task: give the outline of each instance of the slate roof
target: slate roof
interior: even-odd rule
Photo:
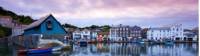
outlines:
[[[134,25],[136,26],[131,27],[132,30],[141,30],[142,28],[138,26]]]
[[[77,29],[72,33],[80,33],[82,32],[78,29]]]
[[[42,17],[36,21],[27,26],[24,30],[27,30],[38,26],[44,21],[48,18],[47,17],[51,16],[51,14],[43,17]]]
[[[152,30],[170,30],[170,28],[168,27],[161,27],[157,28],[149,28]]]

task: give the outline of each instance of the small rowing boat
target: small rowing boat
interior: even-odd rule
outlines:
[[[41,53],[45,53],[53,51],[52,50],[52,48],[36,48],[34,49],[22,50],[18,50],[19,55],[20,54],[23,54],[28,53],[28,54]]]
[[[51,52],[52,50],[52,48],[39,48],[35,49],[32,49],[28,50],[28,53],[31,54],[38,53],[42,53]]]

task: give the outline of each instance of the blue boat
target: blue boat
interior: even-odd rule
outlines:
[[[171,40],[166,40],[163,42],[167,45],[173,45],[175,43]]]
[[[29,54],[42,53],[52,52],[52,48],[38,48],[36,49],[29,49],[27,53]]]
[[[145,43],[144,39],[140,38],[136,39],[132,41],[133,43],[144,44]]]
[[[48,53],[43,53],[31,54],[27,54],[23,56],[52,56],[52,53],[50,52],[46,52]],[[19,56],[20,56],[20,55],[19,54]],[[22,55],[21,54],[21,56],[22,56]]]
[[[138,38],[137,43],[142,44],[143,44],[145,43],[144,39],[139,39]]]
[[[87,40],[83,39],[82,38],[79,42],[79,45],[82,46],[87,46]]]

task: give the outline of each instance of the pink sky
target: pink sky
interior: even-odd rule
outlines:
[[[78,26],[82,27],[92,25],[92,24],[99,25],[103,25],[107,24],[109,25],[114,24],[114,25],[118,24],[133,25],[138,25],[143,27],[156,26],[160,26],[170,24],[179,23],[183,24],[185,28],[194,27],[198,26],[198,0],[48,0],[42,1],[44,0],[1,0],[0,2],[0,6],[1,6],[6,9],[16,12],[18,14],[27,15],[31,16],[35,19],[37,19],[43,16],[51,13],[52,14],[62,23],[69,23]]]

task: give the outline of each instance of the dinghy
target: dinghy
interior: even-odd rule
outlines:
[[[163,42],[167,45],[173,45],[174,43],[175,42],[169,39],[167,39]]]
[[[34,49],[22,50],[18,50],[18,52],[19,54],[23,54],[28,53],[29,54],[42,53],[52,52],[52,48],[36,48]]]
[[[36,49],[29,49],[27,53],[31,54],[38,53],[45,53],[53,51],[52,50],[52,48],[38,48]]]
[[[88,44],[87,40],[83,39],[82,38],[79,42],[79,45],[82,46],[87,46],[87,42]]]

